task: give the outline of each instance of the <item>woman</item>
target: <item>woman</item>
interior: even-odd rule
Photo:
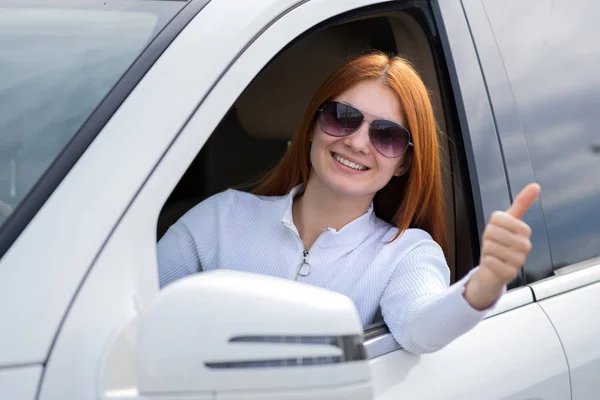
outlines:
[[[450,276],[444,253],[447,248],[443,210],[441,175],[435,122],[427,90],[417,74],[405,60],[376,53],[355,58],[338,69],[316,93],[288,150],[280,162],[252,194],[231,189],[208,198],[189,211],[169,229],[157,246],[161,288],[175,280],[197,272],[220,268],[234,269],[293,279],[345,294],[354,301],[364,326],[372,322],[378,308],[394,337],[408,352],[421,353],[436,351],[475,326],[493,306],[523,264],[530,249],[530,228],[519,219],[539,194],[539,185],[528,185],[507,212],[495,212],[484,232],[479,266],[458,282],[449,287]]]

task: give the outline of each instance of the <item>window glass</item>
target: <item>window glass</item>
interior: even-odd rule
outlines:
[[[155,34],[167,15],[171,17],[183,3],[166,7],[160,2],[151,2],[159,12],[154,12],[148,7],[136,10],[137,0],[128,3],[126,8],[117,9],[111,8],[111,2],[99,2],[81,1],[79,5],[65,6],[64,2],[33,3],[28,1],[14,2],[0,0],[0,226],[19,204],[85,121]]]
[[[597,17],[600,13],[600,3],[596,0],[582,0],[575,3],[569,0],[510,0],[504,1],[484,0],[485,8],[501,53],[505,68],[512,87],[520,121],[524,132],[536,179],[542,186],[541,203],[546,221],[554,269],[558,268],[600,255],[600,131],[600,75],[597,70],[600,63],[600,46],[596,43],[600,33]]]

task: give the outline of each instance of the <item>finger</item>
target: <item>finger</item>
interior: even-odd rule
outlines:
[[[541,191],[541,187],[536,183],[531,183],[524,188],[515,198],[511,206],[507,209],[507,213],[517,218],[522,218],[525,213],[530,206],[535,202]]]
[[[508,265],[498,258],[491,255],[487,255],[482,258],[480,268],[482,266],[487,269],[500,280],[507,283],[511,281],[515,278],[518,273],[519,269],[513,266]]]
[[[523,235],[518,235],[497,225],[489,224],[486,228],[483,235],[483,241],[488,240],[496,242],[509,248],[524,252],[529,253],[531,249],[531,243],[529,239]]]
[[[495,225],[509,231],[522,236],[529,237],[531,236],[531,230],[530,226],[521,220],[514,217],[506,212],[499,211],[495,211],[492,215],[490,219],[489,225]]]
[[[489,241],[485,241],[482,247],[482,254],[485,256],[492,256],[515,267],[521,267],[524,263],[527,255],[525,252],[512,249],[501,244],[500,243],[488,240]]]

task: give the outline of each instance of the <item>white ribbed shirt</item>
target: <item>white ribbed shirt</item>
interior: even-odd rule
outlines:
[[[475,326],[489,310],[477,311],[470,306],[463,296],[464,285],[473,272],[449,287],[450,275],[442,250],[426,231],[410,228],[392,243],[385,244],[395,236],[398,229],[375,216],[372,205],[367,212],[338,231],[329,227],[320,234],[308,252],[299,281],[341,293],[353,300],[364,326],[371,324],[379,307],[386,323],[398,343],[411,353],[426,353],[438,350]],[[158,244],[159,281],[161,288],[173,281],[198,272],[221,268],[274,276],[289,279],[296,279],[299,265],[304,261],[304,246],[292,219],[292,203],[299,186],[285,196],[271,197],[259,196],[231,189],[209,197],[191,209],[169,228]]]

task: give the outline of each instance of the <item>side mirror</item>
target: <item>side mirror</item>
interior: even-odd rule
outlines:
[[[154,303],[144,314],[139,316],[136,344],[136,362],[137,392],[142,398],[162,395],[175,399],[178,395],[204,399],[321,399],[358,400],[373,398],[369,368],[363,343],[363,331],[354,303],[347,297],[327,290],[288,280],[234,271],[218,270],[196,275],[173,283],[159,293]]]

